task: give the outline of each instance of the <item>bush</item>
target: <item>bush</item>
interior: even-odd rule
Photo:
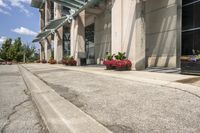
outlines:
[[[55,58],[50,58],[48,62],[50,64],[56,64],[57,62],[57,61],[53,59]]]
[[[125,70],[131,70],[132,64],[132,62],[130,60],[126,59],[125,52],[124,53],[120,52],[119,51],[117,55],[113,55],[109,54],[107,55],[106,60],[103,61],[103,63],[106,67],[107,70],[111,70],[115,69],[120,71]],[[115,60],[112,58],[115,57]]]
[[[42,62],[39,60],[34,61],[37,63],[38,63]]]
[[[77,65],[77,61],[75,60],[73,56],[68,56],[64,58],[63,58],[61,62],[63,62],[61,63],[67,65],[72,66],[76,66]]]
[[[42,59],[41,62],[42,63],[44,64],[48,62],[44,59]]]
[[[67,62],[69,66],[76,66],[77,65],[77,61],[73,58],[75,57],[70,57],[70,59],[69,57]]]

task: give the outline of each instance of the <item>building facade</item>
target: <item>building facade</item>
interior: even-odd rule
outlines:
[[[196,12],[200,9],[200,0],[32,0],[32,6],[39,8],[41,19],[41,31],[33,42],[39,41],[41,48],[40,53],[41,59],[44,59],[48,60],[53,54],[55,60],[60,61],[65,56],[73,56],[77,60],[79,65],[101,64],[107,53],[126,52],[127,57],[133,62],[133,69],[137,70],[141,70],[147,67],[180,67],[180,58],[182,54],[191,54],[192,49],[200,49],[198,42],[199,34],[200,18]]]

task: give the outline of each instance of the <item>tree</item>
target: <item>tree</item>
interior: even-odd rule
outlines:
[[[10,54],[11,54],[10,51],[10,50],[12,46],[12,39],[6,39],[6,40],[2,45],[1,49],[0,50],[0,58],[4,59],[5,60],[12,60],[12,58]]]
[[[13,44],[12,43],[12,39],[8,39],[2,44],[2,48],[0,48],[0,58],[4,59],[2,60],[11,61],[22,62],[25,56],[26,60],[26,61],[31,62],[35,61],[35,60],[39,59],[38,53],[36,51],[34,46],[33,45],[25,44],[23,46],[21,39],[22,38],[19,38],[15,39],[15,40]]]
[[[24,45],[23,49],[26,59],[26,61],[31,62],[35,61],[35,57],[36,51],[34,46],[27,44],[28,45]]]
[[[12,46],[10,51],[10,55],[12,58],[14,60],[18,62],[22,62],[23,60],[23,46],[21,40],[21,38],[17,38],[14,42]]]

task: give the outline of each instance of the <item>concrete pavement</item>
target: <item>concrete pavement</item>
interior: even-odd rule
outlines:
[[[9,66],[5,65],[7,66],[0,65],[0,132],[3,133],[44,133],[46,132],[42,125],[39,114],[33,104],[29,95],[29,91],[28,91],[20,74],[18,67],[15,65]]]
[[[50,133],[112,133],[106,128],[100,124],[94,119],[88,115],[86,114],[74,105],[68,101],[66,100],[58,94],[51,88],[39,79],[34,75],[22,67],[20,65],[20,69],[29,89],[30,89],[32,97],[36,104]]]
[[[106,127],[114,133],[157,132],[188,132],[186,133],[195,132],[200,132],[200,90],[199,86],[194,86],[187,84],[178,83],[177,80],[185,80],[199,77],[173,74],[161,74],[145,72],[124,72],[106,71],[101,68],[90,67],[67,67],[59,65],[30,64],[24,66],[52,88],[61,96],[75,105],[87,114]]]

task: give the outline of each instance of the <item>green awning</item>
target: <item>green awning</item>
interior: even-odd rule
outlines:
[[[35,43],[33,42],[38,42],[42,39],[47,37],[53,32],[50,30],[46,30],[48,31],[44,31],[38,34],[34,40],[31,42]]]
[[[38,38],[35,38],[32,42],[33,43],[38,42],[42,39]]]
[[[61,4],[61,5],[66,7],[72,10],[78,11],[81,7],[87,4],[86,0],[51,0],[54,2]]]
[[[37,38],[42,38],[46,36],[52,32],[49,30],[45,31],[44,31],[40,33],[35,37]]]
[[[44,2],[44,0],[31,0],[31,6],[37,8],[41,8],[43,6]]]
[[[87,8],[88,8],[93,5],[97,4],[99,2],[103,0],[51,0],[51,1],[61,4],[61,5],[66,7],[70,9],[75,13],[71,14],[73,17],[77,16],[79,13]]]
[[[65,17],[63,17],[59,19],[52,20],[44,27],[44,31],[46,29],[56,30],[60,27],[64,25],[69,19],[66,15]]]
[[[66,16],[59,19],[53,20],[48,23],[44,28],[45,29],[42,29],[46,31],[39,33],[33,41],[33,42],[37,42],[44,38],[45,38],[51,34],[54,34],[56,30],[63,26],[65,24],[69,21],[70,23],[70,20],[74,17],[75,17],[82,11],[96,4],[101,1],[103,0],[51,0],[51,1],[61,4],[61,5],[66,7],[72,10],[69,12],[71,13],[70,15],[66,14]],[[33,0],[31,0],[33,1],[35,1]],[[36,1],[38,0],[35,0]]]
[[[66,6],[67,8],[71,9],[70,13],[72,14],[68,15],[68,13],[66,16],[59,19],[53,20],[48,23],[44,28],[43,30],[49,29],[55,31],[69,21],[74,17],[78,15],[79,13],[87,8],[88,8],[93,5],[102,0],[51,0],[58,3],[62,5],[62,6]]]

